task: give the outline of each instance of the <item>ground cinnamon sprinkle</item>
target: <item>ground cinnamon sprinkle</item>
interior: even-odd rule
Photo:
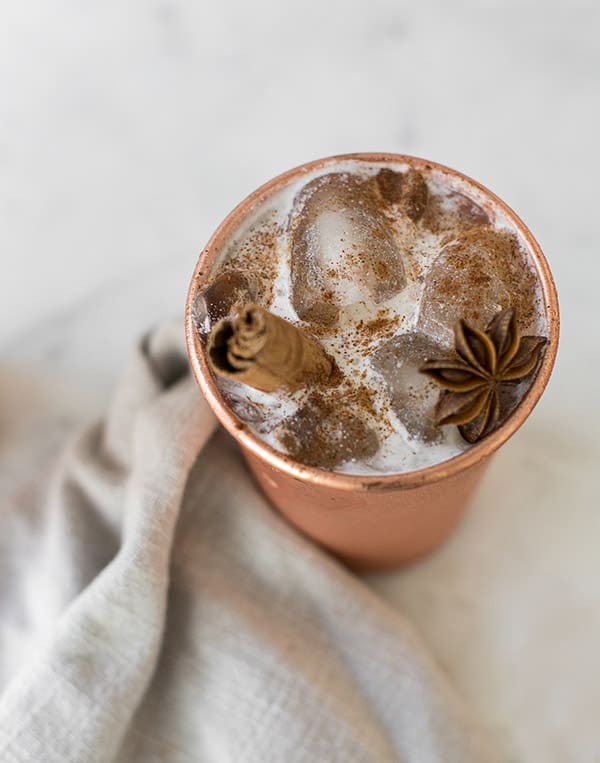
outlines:
[[[537,317],[536,282],[534,273],[525,263],[518,239],[513,233],[486,226],[472,229],[458,236],[444,247],[441,253],[430,268],[422,302],[421,321],[425,330],[429,330],[429,321],[446,322],[451,305],[455,306],[455,320],[462,318],[476,322],[487,322],[498,309],[512,306],[518,309],[520,329],[527,332]]]
[[[279,265],[277,247],[279,239],[283,232],[283,225],[273,220],[272,222],[263,222],[255,227],[232,254],[224,261],[220,268],[220,272],[241,272],[256,285],[256,300],[261,307],[270,308],[274,297],[274,283],[277,277]]]
[[[359,409],[365,414],[374,418],[377,418],[377,412],[374,403],[374,392],[368,385],[360,384],[350,394]]]
[[[389,310],[380,310],[375,318],[366,322],[360,321],[357,327],[360,332],[366,334],[372,339],[379,338],[388,334],[390,330],[395,330],[400,322],[398,316],[390,315]]]
[[[376,277],[380,280],[384,280],[388,278],[390,274],[389,267],[384,263],[378,260],[373,268]]]
[[[363,459],[375,454],[379,446],[377,430],[381,429],[374,401],[374,391],[365,384],[356,384],[344,376],[343,381],[337,385],[319,389],[312,393],[298,411],[280,426],[278,438],[289,454],[302,463],[330,468],[349,459]]]

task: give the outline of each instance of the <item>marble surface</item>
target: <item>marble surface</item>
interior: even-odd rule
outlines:
[[[460,0],[278,3],[274,1],[197,3],[187,0],[94,0],[90,2],[25,0],[0,7],[0,253],[2,268],[0,311],[0,490],[5,493],[33,474],[75,426],[100,413],[135,336],[152,324],[182,313],[188,281],[198,253],[216,225],[241,198],[276,173],[315,157],[363,149],[419,154],[460,169],[499,193],[524,218],[544,248],[556,278],[562,304],[562,341],[553,382],[529,422],[498,457],[458,534],[441,552],[413,568],[369,581],[415,622],[460,691],[471,700],[514,761],[588,763],[600,759],[597,710],[600,705],[600,507],[598,473],[600,412],[595,404],[600,371],[599,262],[596,203],[600,160],[596,145],[600,113],[600,6],[595,2]]]

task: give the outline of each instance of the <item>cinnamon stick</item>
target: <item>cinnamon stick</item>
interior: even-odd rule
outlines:
[[[333,362],[318,342],[307,336],[303,331],[282,318],[274,315],[260,306],[249,303],[242,308],[238,318],[221,320],[213,329],[209,338],[207,349],[209,363],[214,373],[220,376],[242,382],[262,391],[271,392],[282,387],[292,390],[329,378],[333,370]]]

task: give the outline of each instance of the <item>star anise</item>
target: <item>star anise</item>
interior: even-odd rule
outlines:
[[[515,385],[530,374],[536,367],[547,339],[540,336],[520,336],[515,308],[507,308],[497,313],[483,332],[461,320],[454,326],[456,358],[429,360],[419,369],[444,388],[436,406],[435,415],[436,425],[457,424],[460,432],[466,442],[473,443],[481,439],[495,429],[499,422],[501,411],[502,392],[506,385]]]

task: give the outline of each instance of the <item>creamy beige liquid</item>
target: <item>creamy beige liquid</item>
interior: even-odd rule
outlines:
[[[455,456],[468,447],[454,426],[435,427],[432,413],[440,390],[417,369],[427,358],[448,355],[453,345],[453,324],[461,316],[481,329],[502,308],[518,306],[521,332],[547,335],[541,292],[523,242],[500,209],[474,185],[434,168],[424,170],[416,180],[419,188],[407,201],[396,202],[388,186],[397,176],[379,174],[383,168],[393,169],[406,187],[407,166],[345,160],[303,177],[274,195],[246,221],[217,260],[212,275],[216,285],[243,282],[242,300],[254,301],[298,325],[321,342],[345,377],[340,387],[316,398],[313,391],[262,393],[243,384],[216,379],[228,404],[267,444],[310,464],[352,474],[392,474],[420,469]],[[218,315],[212,308],[210,295],[201,296],[195,309],[199,331],[206,336]],[[323,450],[323,439],[339,442],[340,447]],[[528,385],[522,384],[514,393],[520,397]]]

